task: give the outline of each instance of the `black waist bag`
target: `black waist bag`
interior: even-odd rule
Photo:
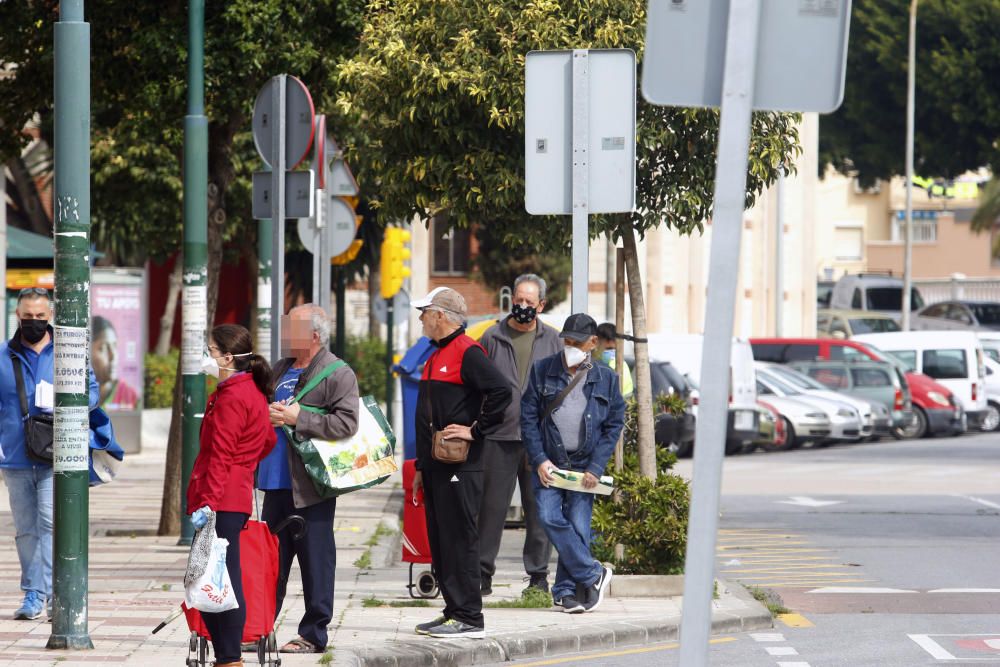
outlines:
[[[26,456],[33,462],[50,465],[53,463],[53,445],[54,417],[50,414],[44,414],[29,415],[23,376],[20,359],[11,351],[11,356],[21,408],[25,439]]]

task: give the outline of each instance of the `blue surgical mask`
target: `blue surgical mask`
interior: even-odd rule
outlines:
[[[601,358],[604,363],[609,364],[615,360],[615,350],[611,349],[606,349],[601,353]]]

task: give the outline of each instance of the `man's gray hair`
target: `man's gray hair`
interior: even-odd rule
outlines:
[[[441,308],[434,308],[438,310],[443,313],[448,321],[458,326],[465,326],[466,321],[464,317],[457,313]]]
[[[330,321],[324,309],[316,304],[309,303],[298,306],[291,310],[307,309],[310,315],[311,329],[319,335],[320,343],[325,347],[329,347],[330,331]]]
[[[538,275],[531,273],[527,273],[517,277],[514,282],[514,291],[516,291],[519,285],[525,282],[532,282],[536,284],[538,288],[540,301],[544,301],[546,298],[546,281]]]

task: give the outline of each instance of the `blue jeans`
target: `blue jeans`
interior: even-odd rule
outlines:
[[[603,571],[602,565],[593,558],[590,553],[591,535],[591,523],[594,494],[564,490],[552,487],[547,488],[542,486],[536,474],[533,478],[539,520],[558,554],[558,559],[555,582],[551,590],[553,599],[557,600],[568,595],[576,596],[576,585],[591,586],[599,579]]]
[[[51,598],[53,546],[53,470],[47,466],[21,469],[3,469],[3,475],[8,491],[12,517],[14,522],[16,546],[21,569],[20,587],[22,591],[35,591],[46,598]]]

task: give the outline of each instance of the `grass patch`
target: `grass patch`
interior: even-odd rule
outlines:
[[[522,594],[520,598],[512,600],[502,600],[485,604],[484,606],[490,608],[550,608],[553,604],[551,593],[532,587],[528,587]]]
[[[774,618],[780,614],[790,613],[790,610],[784,606],[780,596],[771,590],[752,586],[747,589],[753,597],[767,608]]]
[[[383,607],[399,608],[414,607],[430,607],[429,601],[421,599],[405,600],[396,600],[386,601],[376,598],[373,594],[361,601],[362,606],[366,608]]]
[[[332,663],[333,657],[332,651],[327,650],[323,655],[318,662],[322,665],[326,665]]]
[[[367,540],[365,544],[370,547],[377,545],[383,536],[393,535],[397,532],[383,523],[380,522],[372,536]]]
[[[361,570],[369,569],[371,566],[371,557],[369,551],[365,551],[354,563],[355,567]]]

